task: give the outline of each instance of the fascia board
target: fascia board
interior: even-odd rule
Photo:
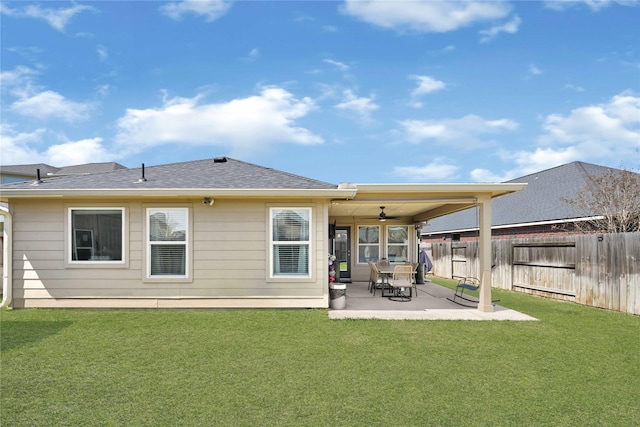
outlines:
[[[404,192],[417,192],[422,193],[426,192],[435,193],[449,193],[452,195],[455,193],[469,194],[469,193],[478,195],[489,194],[494,197],[524,190],[527,184],[525,183],[468,183],[464,184],[456,183],[422,184],[402,183],[404,184],[355,184],[360,194],[367,193],[382,193],[389,192],[393,193]]]
[[[45,198],[68,197],[178,197],[190,196],[199,197],[205,196],[210,197],[246,197],[257,198],[272,197],[295,198],[303,197],[308,198],[340,198],[349,199],[355,196],[355,190],[333,189],[218,189],[212,188],[190,189],[176,188],[170,189],[164,188],[160,189],[148,188],[124,189],[44,189],[35,188],[31,189],[4,189],[0,196],[0,200],[6,200],[14,198]]]

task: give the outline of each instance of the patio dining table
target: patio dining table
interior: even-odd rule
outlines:
[[[382,297],[393,298],[398,298],[397,301],[409,301],[413,296],[411,287],[409,287],[409,295],[404,294],[404,289],[392,287],[392,279],[395,268],[395,265],[378,265],[378,270],[382,278]],[[391,290],[391,293],[385,294],[385,289]],[[414,277],[417,272],[414,271],[412,273]]]

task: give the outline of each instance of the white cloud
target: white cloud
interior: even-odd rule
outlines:
[[[91,108],[89,104],[75,102],[67,99],[58,93],[53,91],[47,90],[20,99],[14,102],[10,108],[22,115],[33,117],[40,119],[59,118],[69,122],[87,119]]]
[[[67,142],[50,146],[44,154],[47,162],[56,166],[64,166],[104,161],[114,158],[102,145],[102,138],[97,137],[83,140]]]
[[[515,167],[501,174],[497,174],[491,171],[484,169],[473,169],[470,174],[473,180],[477,182],[505,182],[513,179],[574,161],[583,159],[583,155],[574,147],[567,147],[558,149],[546,148],[537,148],[532,151],[501,152],[500,156],[503,161],[515,164]]]
[[[416,1],[355,0],[346,0],[339,10],[344,13],[383,28],[401,31],[408,30],[423,32],[444,32],[456,30],[479,21],[484,21],[505,18],[511,11],[510,5],[504,2],[494,2],[472,1],[459,2],[422,0]]]
[[[35,70],[29,68],[25,66],[17,66],[14,70],[10,71],[4,71],[0,72],[0,86],[4,89],[10,88],[13,90],[32,84],[33,77],[39,74],[39,72]],[[20,91],[23,89],[18,89],[16,90]]]
[[[541,138],[541,142],[548,144],[552,143],[588,145],[594,148],[598,147],[598,151],[602,153],[626,147],[640,147],[640,98],[626,92],[613,97],[608,103],[582,107],[572,110],[570,114],[566,116],[552,114],[546,117],[543,127],[546,132]]]
[[[585,89],[583,87],[571,84],[565,84],[564,87],[566,89],[573,90],[577,92],[583,92]]]
[[[29,145],[40,143],[45,130],[39,129],[29,133],[21,133],[14,130],[12,126],[5,124],[0,124],[0,163],[5,165],[16,164],[24,164],[37,163],[43,161],[44,157],[39,154],[36,150]]]
[[[73,17],[78,14],[84,11],[89,11],[96,10],[90,6],[73,4],[73,6],[66,8],[53,9],[51,8],[45,8],[38,5],[30,5],[20,9],[12,9],[5,5],[0,5],[0,13],[10,16],[17,17],[29,17],[44,20],[55,29],[62,32]]]
[[[322,29],[327,32],[337,32],[338,30],[336,26],[330,25],[326,25],[322,26]]]
[[[24,66],[18,66],[13,70],[0,73],[0,86],[17,99],[9,106],[11,110],[25,116],[41,119],[57,118],[70,122],[87,119],[94,105],[71,101],[58,93],[44,88],[36,84],[35,79],[39,72]]]
[[[109,56],[107,47],[100,45],[96,47],[96,50],[100,61],[105,61],[108,59],[108,55]]]
[[[350,68],[348,65],[341,62],[330,59],[324,59],[323,61],[326,63],[333,65],[341,71],[346,71],[350,69]]]
[[[422,95],[431,93],[436,91],[445,89],[446,85],[444,82],[437,80],[429,76],[412,75],[410,78],[417,81],[418,85],[412,92],[412,96],[417,97]]]
[[[423,107],[423,103],[420,99],[421,96],[427,94],[432,93],[436,91],[445,89],[447,85],[443,82],[432,78],[433,77],[425,76],[414,75],[408,77],[412,79],[417,80],[418,85],[411,93],[411,99],[409,103],[410,106],[418,109]]]
[[[434,158],[431,162],[423,166],[399,166],[393,168],[393,173],[410,181],[415,182],[428,182],[448,180],[449,179],[454,178],[458,171],[458,167],[451,164],[447,164],[447,159],[439,158]]]
[[[541,75],[543,71],[534,64],[530,64],[528,68],[527,75],[523,78],[526,80],[530,79],[535,76]]]
[[[546,0],[545,5],[549,8],[558,11],[562,11],[576,6],[585,5],[589,7],[592,11],[596,12],[613,4],[628,6],[638,5],[638,0],[561,0]]]
[[[373,101],[373,97],[365,98],[367,97],[358,97],[350,90],[345,90],[343,93],[343,100],[334,106],[336,109],[348,112],[354,115],[356,119],[365,124],[370,124],[372,121],[371,115],[374,111],[379,109],[379,106]]]
[[[426,140],[434,140],[440,143],[456,144],[456,145],[467,148],[473,148],[480,143],[479,136],[485,134],[498,134],[507,131],[513,131],[519,126],[515,121],[508,119],[488,120],[476,115],[468,115],[458,119],[428,120],[407,120],[400,122],[402,127],[407,141],[414,143],[420,143]]]
[[[510,173],[507,173],[503,175],[499,175],[492,172],[486,169],[473,169],[470,174],[471,177],[474,182],[495,183],[509,181],[517,176],[512,177]]]
[[[111,92],[112,88],[109,84],[104,84],[97,86],[95,89],[96,93],[101,97],[106,97]]]
[[[480,40],[481,43],[485,43],[490,41],[494,39],[499,33],[504,32],[510,34],[515,34],[518,30],[521,20],[517,15],[513,19],[501,25],[493,27],[487,30],[479,31],[482,36]]]
[[[43,128],[29,133],[21,133],[14,130],[11,125],[0,125],[0,151],[2,164],[27,164],[43,162],[57,166],[63,166],[102,161],[108,161],[116,157],[105,149],[102,143],[102,138],[94,138],[77,141],[66,141],[41,149],[43,137],[46,132]]]
[[[258,48],[253,48],[243,57],[239,59],[244,62],[249,63],[256,61],[260,56],[260,52]]]
[[[128,109],[125,115],[117,121],[119,132],[116,138],[116,143],[130,152],[136,152],[151,147],[167,143],[177,143],[190,145],[229,146],[234,155],[249,155],[256,151],[269,149],[268,144],[287,143],[309,145],[322,143],[323,139],[305,128],[295,126],[295,120],[305,116],[316,107],[310,98],[299,99],[284,89],[277,87],[266,87],[257,95],[221,103],[202,104],[200,95],[193,98],[165,98],[161,107],[145,109]]]
[[[225,14],[231,6],[230,2],[223,0],[184,0],[182,1],[169,3],[160,7],[160,11],[167,16],[175,20],[181,20],[185,14],[192,14],[205,16],[205,22],[212,22]]]
[[[572,110],[568,115],[552,114],[546,117],[543,124],[544,133],[538,140],[539,146],[531,150],[503,151],[499,154],[502,160],[515,164],[514,168],[500,175],[496,175],[484,169],[478,169],[471,172],[474,179],[481,181],[486,180],[503,181],[577,160],[599,163],[606,161],[618,162],[622,159],[634,158],[640,148],[640,98],[626,92],[611,98],[608,103],[586,106]]]

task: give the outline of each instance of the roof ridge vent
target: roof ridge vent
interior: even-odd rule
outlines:
[[[227,161],[227,157],[216,157],[213,159],[214,163],[226,163]]]

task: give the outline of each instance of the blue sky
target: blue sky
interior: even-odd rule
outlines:
[[[226,156],[329,182],[386,183],[419,182],[500,182],[576,160],[635,170],[640,163],[640,5],[638,1],[591,0],[555,2],[533,1],[343,1],[185,1],[176,2],[134,1],[105,2],[1,1],[1,164],[47,163],[55,166],[110,161],[133,167]]]

